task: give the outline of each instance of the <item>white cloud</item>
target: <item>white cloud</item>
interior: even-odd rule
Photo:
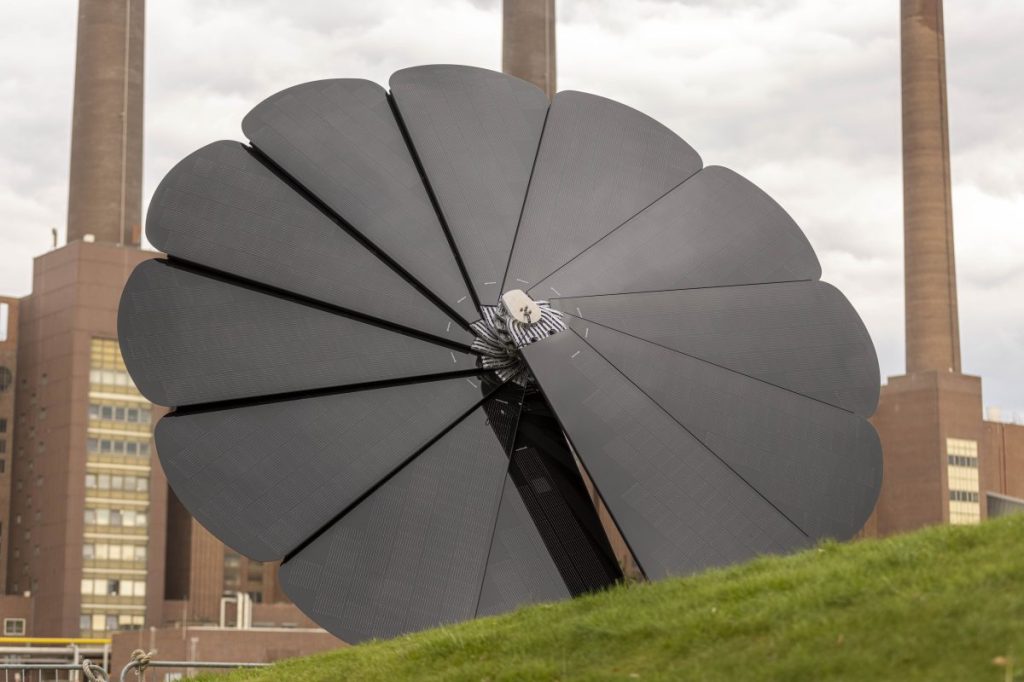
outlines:
[[[898,3],[887,0],[835,3],[812,0],[560,0],[558,10],[559,86],[599,93],[630,104],[663,121],[697,148],[707,163],[726,165],[753,179],[781,203],[804,228],[819,254],[826,279],[840,286],[862,314],[878,346],[883,374],[899,374],[903,369],[902,269]],[[148,4],[145,199],[165,172],[186,153],[216,138],[239,138],[241,116],[263,97],[297,82],[332,76],[365,77],[382,83],[398,67],[431,62],[467,63],[496,69],[500,65],[500,3],[496,0],[377,1],[370,3],[305,2],[292,0],[169,0]],[[986,402],[1024,414],[1024,228],[1024,43],[1017,35],[1024,22],[1024,4],[1016,0],[945,0],[954,199],[964,370],[985,377]],[[0,292],[21,295],[30,289],[31,257],[48,249],[50,227],[64,228],[73,73],[75,13],[68,3],[0,3],[0,175]]]

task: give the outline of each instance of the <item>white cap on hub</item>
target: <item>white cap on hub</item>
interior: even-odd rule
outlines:
[[[541,318],[541,309],[523,290],[515,289],[507,292],[502,295],[501,301],[507,312],[511,317],[521,324],[528,325],[538,322]]]

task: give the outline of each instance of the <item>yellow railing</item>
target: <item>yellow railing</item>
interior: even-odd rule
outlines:
[[[110,644],[112,640],[104,638],[61,638],[39,637],[0,637],[0,644],[28,644],[51,645],[101,645]]]

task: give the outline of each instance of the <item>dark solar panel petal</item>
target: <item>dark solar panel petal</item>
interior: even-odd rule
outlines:
[[[789,215],[769,196],[741,176],[723,167],[709,167],[686,181],[533,288],[534,297],[577,296],[819,279],[821,272],[819,262],[805,236]]]
[[[483,408],[478,408],[280,567],[281,583],[288,597],[321,626],[347,642],[354,643],[375,637],[382,638],[466,619],[475,616],[508,466],[506,447]]]
[[[150,202],[147,219],[147,235],[154,246],[174,256],[224,272],[456,342],[472,343],[472,335],[339,225],[238,142],[222,141],[208,145],[186,157],[165,176]]]
[[[851,411],[866,417],[873,413],[878,401],[880,378],[877,356],[865,326],[842,293],[827,283],[814,281],[762,285],[556,299],[551,304],[559,310]]]
[[[702,160],[691,147],[662,124],[627,106],[598,96],[572,91],[564,91],[557,94],[552,102],[503,291],[531,287],[700,169]]]
[[[479,300],[485,305],[493,305],[503,291],[499,288],[505,273],[548,108],[548,101],[543,91],[528,82],[490,70],[464,66],[432,65],[401,70],[391,76],[390,85],[398,110],[429,181]]]
[[[482,377],[461,377],[189,413],[176,412],[160,420],[155,431],[156,446],[167,479],[188,511],[220,540],[248,558],[264,561],[280,560],[480,402],[497,385]]]
[[[281,91],[261,102],[245,118],[241,127],[255,147],[397,263],[468,322],[479,317],[460,270],[389,103],[386,91],[375,83],[354,79],[335,79],[307,83]]]
[[[880,441],[873,427],[860,416],[598,325],[590,325],[587,342],[649,397],[662,407],[692,434],[812,538],[849,539],[864,525],[876,502],[882,474]],[[574,330],[588,323],[573,320]]]
[[[788,551],[808,545],[809,538],[576,334],[566,332],[524,347],[525,357],[544,394],[644,572],[651,579],[695,572],[708,567],[724,565],[762,554]]]
[[[575,596],[610,586],[621,578],[621,573],[567,442],[549,407],[535,392],[530,392],[520,415],[506,483],[477,614],[488,615],[503,612],[524,604]]]
[[[140,391],[155,404],[177,406],[253,397],[474,369],[477,356],[381,327],[162,261],[152,260],[140,264],[131,275],[123,291],[118,316],[118,335],[125,362]]]
[[[483,616],[499,614],[526,604],[563,599],[571,596],[557,567],[552,559],[515,483],[507,476],[505,482],[477,609],[474,615]]]

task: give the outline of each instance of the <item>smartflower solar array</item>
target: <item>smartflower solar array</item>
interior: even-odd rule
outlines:
[[[198,150],[170,170],[151,200],[146,235],[168,257],[140,264],[124,289],[118,321],[123,357],[141,392],[153,402],[175,408],[156,428],[157,450],[171,486],[190,512],[223,543],[254,560],[282,560],[281,582],[292,600],[322,626],[351,643],[401,633],[597,590],[623,577],[579,470],[591,479],[646,578],[656,579],[852,536],[867,518],[878,495],[882,470],[879,440],[868,422],[879,393],[879,370],[872,342],[856,312],[838,290],[820,281],[820,265],[806,237],[781,207],[749,181],[722,167],[704,167],[698,153],[663,125],[622,104],[583,92],[561,91],[550,103],[540,89],[512,77],[479,68],[442,65],[403,69],[390,78],[390,92],[367,80],[339,79],[300,84],[263,100],[242,122],[249,144],[221,140]]]

